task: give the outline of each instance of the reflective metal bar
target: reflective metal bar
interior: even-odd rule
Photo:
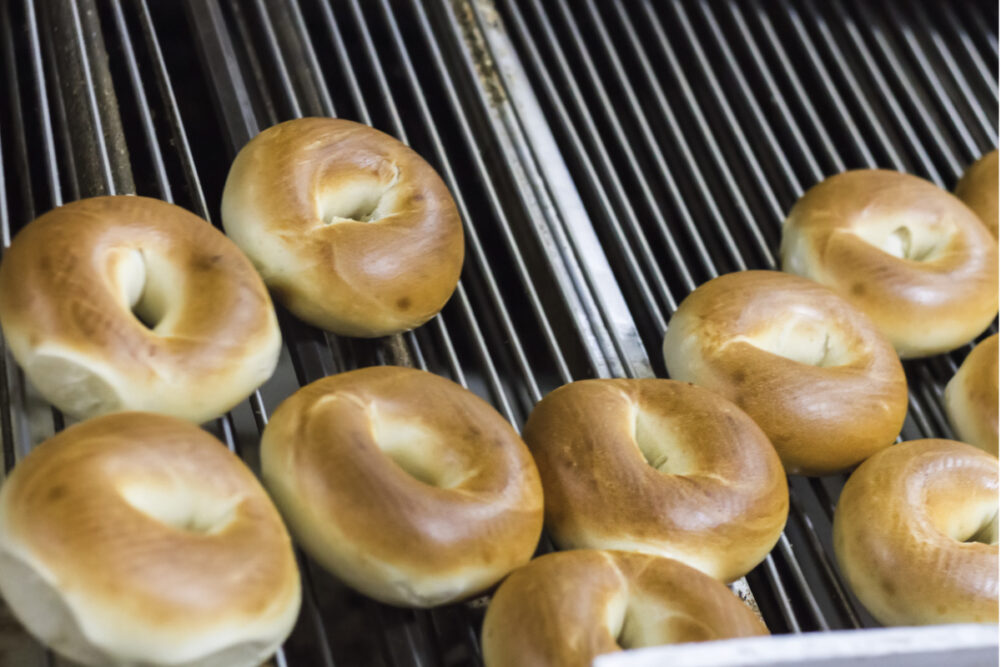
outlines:
[[[512,13],[514,31],[526,47],[531,68],[540,78],[547,103],[557,116],[556,125],[565,134],[573,150],[573,156],[583,166],[588,182],[587,190],[593,193],[605,218],[611,222],[611,227],[616,242],[626,258],[626,265],[632,280],[646,306],[646,310],[657,319],[658,326],[662,331],[666,326],[663,309],[643,275],[643,271],[618,220],[618,210],[623,210],[631,225],[638,226],[635,212],[605,154],[602,166],[605,171],[611,170],[610,176],[613,180],[613,190],[617,196],[614,203],[600,180],[597,167],[591,159],[582,139],[563,101],[563,96],[545,64],[545,59],[529,34],[527,25],[515,3],[505,0],[501,4]],[[575,98],[579,105],[579,90]],[[653,262],[652,256],[647,256],[648,262]],[[659,297],[665,298],[664,292]]]
[[[17,372],[11,367],[12,359],[7,351],[6,343],[0,339],[0,443],[3,459],[3,477],[5,478],[15,464],[15,439],[13,422],[17,419],[15,412],[17,405],[14,401],[14,396],[10,389],[11,380]],[[0,124],[0,234],[2,234],[2,246],[4,250],[9,246],[10,231],[4,151],[4,128]]]
[[[351,61],[330,3],[320,1],[319,5],[331,40],[334,44],[338,58],[338,62],[348,81],[348,90],[357,107],[360,121],[365,124],[372,125],[372,120],[356,76]]]
[[[114,1],[111,5],[115,25],[125,58],[128,73],[145,139],[151,149],[151,153],[154,163],[154,172],[161,197],[166,201],[173,202],[173,196],[162,153],[159,147],[150,106],[142,82],[142,78],[126,23],[122,5]]]
[[[992,146],[996,146],[998,142],[997,121],[997,114],[989,114],[977,99],[964,70],[960,66],[938,27],[933,24],[923,4],[917,3],[914,8],[920,27],[929,36],[936,51],[964,101],[966,110],[975,118],[986,139]],[[917,41],[921,43],[928,42],[926,38]]]
[[[303,113],[288,70],[282,51],[279,46],[274,27],[262,0],[254,0],[253,6],[256,11],[259,21],[264,33],[266,49],[277,70],[281,93],[281,99],[288,105],[287,109],[288,115],[294,118],[302,117]]]
[[[77,48],[76,54],[83,74],[83,88],[91,123],[95,129],[93,139],[98,152],[98,167],[103,178],[105,194],[116,194],[118,190],[118,185],[112,170],[110,153],[105,134],[104,121],[99,108],[97,90],[86,45],[83,26],[80,15],[80,8],[76,2],[69,2],[64,6],[68,7],[74,29],[72,39]]]
[[[840,172],[846,169],[844,161],[835,147],[834,142],[820,118],[816,108],[806,91],[804,85],[792,64],[784,46],[767,14],[760,5],[756,5],[753,11],[771,49],[778,61],[785,78],[791,86],[798,104],[805,112],[810,121],[813,131],[821,142],[823,149],[835,172]],[[751,38],[749,29],[741,11],[741,5],[735,0],[729,0],[730,11],[741,26],[742,37],[752,46],[752,53],[756,54],[755,61],[764,72],[769,72],[755,44],[756,40]],[[861,154],[866,155],[867,150],[857,130],[845,111],[843,117],[847,120],[849,132],[854,140],[856,148]],[[827,71],[820,71],[820,77],[827,93],[834,88]],[[784,100],[785,96],[780,93],[778,87],[773,84],[769,87],[776,99]],[[844,104],[839,96],[832,99],[839,111],[844,110]],[[816,59],[811,57],[811,64],[816,64]]]
[[[638,212],[619,177],[607,147],[568,59],[544,9],[538,0],[533,0],[531,4],[535,24],[543,30],[544,38],[541,42],[549,44],[549,52],[555,56],[555,68],[559,74],[559,80],[570,93],[568,97],[573,107],[573,116],[581,119],[586,143],[597,157],[596,175],[605,174],[615,198],[616,208],[625,212],[631,244],[628,240],[622,250],[627,257],[637,254],[631,249],[638,245],[638,253],[645,268],[639,274],[647,277],[647,281],[669,313],[676,310],[677,305],[658,262],[640,225]],[[618,148],[625,151],[636,182],[640,186],[647,209],[645,213],[651,216],[666,242],[672,263],[681,265],[683,282],[694,285],[663,215],[645,179],[640,173],[640,167],[625,138],[621,126],[615,118],[615,114],[606,112],[605,117],[610,119],[615,129]],[[592,76],[592,81],[597,80],[593,65],[588,58],[586,50],[578,48],[577,53],[582,56]],[[607,220],[613,227],[620,227],[618,217],[613,213]],[[658,331],[666,326],[666,319],[658,316],[656,323]],[[625,230],[617,231],[616,236],[619,241],[625,240]],[[602,100],[605,110],[609,107],[607,98]],[[508,10],[518,11],[512,4]],[[640,260],[630,258],[630,262]]]
[[[731,48],[709,3],[701,2],[699,7],[714,39],[714,43],[728,65],[729,70],[736,80],[742,97],[750,108],[756,124],[763,134],[770,149],[778,162],[781,171],[791,191],[797,196],[803,192],[803,186],[796,176],[784,149],[780,144],[738,63],[738,59]],[[792,119],[783,95],[775,95],[774,100],[783,113],[783,121],[788,127],[793,128],[798,141],[802,142],[802,135],[799,131],[797,123]],[[801,149],[802,153],[808,161],[816,176],[820,175],[820,169],[808,151]],[[700,48],[698,52],[704,69],[710,69],[704,51]],[[766,69],[762,67],[762,73],[770,83],[770,90],[775,90],[774,83]],[[686,19],[686,31],[693,42],[697,42],[690,24]],[[722,95],[718,82],[714,87],[714,94]],[[753,50],[753,40],[747,40],[746,46]],[[784,217],[785,211],[779,213],[780,218]]]
[[[593,374],[622,376],[649,373],[649,363],[626,304],[591,226],[578,223],[589,217],[543,114],[540,104],[528,84],[527,75],[506,32],[493,14],[472,2],[466,6],[445,5],[444,24],[459,44],[467,46],[454,52],[468,80],[484,82],[472,88],[473,106],[483,112],[491,139],[499,149],[514,184],[513,192],[524,213],[527,232],[544,251],[561,297]]]
[[[967,158],[971,159],[980,155],[976,142],[960,117],[957,108],[934,73],[933,69],[923,49],[919,44],[909,23],[901,23],[901,16],[892,2],[886,5],[891,17],[896,25],[896,31],[900,34],[912,58],[917,63],[918,68],[940,109],[950,121],[954,132],[967,152]]]
[[[643,2],[642,7],[653,31],[659,49],[679,86],[688,111],[694,119],[704,143],[707,147],[717,171],[733,200],[760,260],[766,268],[776,268],[776,262],[774,252],[757,224],[749,204],[724,157],[724,153],[711,129],[673,47],[667,37],[650,4]],[[638,52],[646,52],[645,42],[637,37],[633,22],[627,14],[621,1],[615,0],[613,6],[619,20],[630,36],[630,45]]]
[[[907,116],[903,111],[895,95],[887,94],[884,97],[896,123],[896,127],[902,131],[917,155],[927,177],[937,182],[942,182],[942,177],[928,154],[925,150]],[[876,89],[889,91],[890,87],[863,38],[855,22],[838,3],[835,8],[842,23],[874,82]],[[882,31],[870,25],[870,29],[883,56],[888,63],[898,85],[905,90],[912,109],[921,107],[921,102],[917,99],[914,87],[909,84]],[[953,171],[958,165],[949,148],[939,135],[936,145],[942,158],[947,161]],[[932,124],[927,115],[919,112],[918,115],[928,128]]]
[[[599,12],[594,0],[586,0],[586,8],[590,21],[597,33],[605,55],[612,67],[616,78],[626,94],[628,102],[627,109],[640,128],[644,139],[648,155],[652,156],[661,173],[670,174],[670,169],[664,159],[653,129],[653,121],[648,117],[647,108],[639,102],[636,91],[627,74],[626,70],[609,34],[604,20]],[[663,89],[645,53],[636,47],[633,54],[638,58],[646,87],[655,95],[656,106],[668,126],[673,143],[685,162],[694,165],[698,163]],[[692,174],[702,202],[708,209],[708,218],[718,233],[725,251],[727,264],[742,270],[747,267],[736,241],[725,222],[725,217],[709,187],[707,180],[701,170],[694,168]],[[693,238],[700,238],[701,234],[695,221],[697,213],[692,212],[685,215],[685,224]],[[688,212],[688,207],[679,186],[668,186],[679,209]],[[634,45],[637,39],[631,25],[623,25],[627,33],[630,45]],[[711,278],[718,274],[719,269],[715,264],[711,266]]]
[[[187,133],[184,128],[177,102],[149,10],[147,0],[134,0],[139,16],[142,33],[154,65],[156,82],[161,95],[165,102],[165,110],[170,126],[171,134],[184,171],[185,182],[191,194],[195,211],[207,220],[211,220],[204,194],[195,166]]]
[[[454,193],[455,200],[462,216],[466,220],[467,240],[482,274],[488,285],[488,291],[500,316],[505,333],[514,348],[514,354],[523,379],[534,397],[542,398],[535,375],[530,367],[522,342],[513,324],[509,313],[494,279],[494,272],[481,243],[463,194],[458,184],[452,162],[449,158],[433,118],[424,92],[419,81],[391,7],[383,0],[380,4],[384,20],[388,24],[411,91],[416,99],[421,118],[430,135],[437,159],[441,166],[444,179]],[[473,308],[464,290],[457,295],[463,303],[482,363],[491,369],[490,373],[493,378],[496,372],[479,324],[473,317]],[[502,401],[506,401],[506,395],[498,386],[495,390]],[[531,284],[526,275],[525,284]],[[555,342],[551,347],[556,348]]]
[[[326,116],[337,116],[337,111],[323,77],[322,70],[318,60],[302,14],[299,1],[297,0],[286,5],[294,27],[296,36],[303,51],[306,64],[306,71],[312,82],[319,96],[319,106]]]
[[[772,186],[768,181],[760,164],[760,159],[752,148],[745,133],[740,125],[698,38],[695,33],[687,13],[680,2],[674,2],[670,6],[688,41],[688,46],[695,55],[699,73],[705,78],[714,100],[721,111],[731,134],[735,139],[758,188],[764,199],[767,211],[775,221],[782,221],[785,216],[785,208],[780,204]],[[770,130],[759,114],[759,129],[772,141],[771,146],[793,193],[797,194],[803,190],[794,176],[782,151],[778,149]],[[651,20],[658,35],[664,34],[663,25],[649,0],[644,0],[643,6]],[[753,102],[753,93],[747,97],[747,102]]]
[[[657,227],[673,258],[678,258],[681,252],[671,230],[672,225],[666,222],[657,205],[650,181],[651,174],[644,171],[620,120],[620,113],[600,74],[574,16],[566,0],[559,0],[559,11],[571,34],[576,53],[584,63],[592,86],[601,102],[599,108],[603,111],[605,122],[612,126],[618,146],[625,154],[634,179],[640,186],[648,206],[656,212]],[[661,152],[656,147],[649,124],[642,113],[634,90],[615,55],[613,65],[618,75],[616,83],[625,93],[629,109],[638,122],[648,146],[652,148],[647,154],[657,167],[652,174],[660,179],[670,194],[673,204],[681,216],[683,225],[689,239],[694,245],[696,259],[711,277],[718,274],[714,261],[686,203],[678,185]],[[683,261],[677,259],[684,292],[691,291],[698,283],[693,277],[687,266],[691,259]],[[595,8],[590,4],[589,8],[592,12]],[[607,37],[601,33],[601,40]]]
[[[953,40],[957,40],[961,46],[969,62],[979,75],[979,81],[989,92],[996,106],[998,99],[998,78],[987,65],[982,55],[975,45],[967,30],[962,27],[956,15],[955,3],[939,3],[937,8],[939,9],[938,15],[942,17],[947,25]]]
[[[42,141],[45,158],[45,169],[51,198],[54,207],[61,205],[63,200],[58,169],[58,163],[53,135],[51,114],[46,87],[46,82],[40,44],[37,20],[33,1],[27,0],[24,5],[27,22],[27,29],[37,108],[42,117],[40,123],[42,134]]]
[[[530,275],[525,258],[518,246],[512,227],[483,157],[483,150],[477,142],[466,112],[456,93],[436,38],[433,33],[425,10],[418,0],[411,0],[412,8],[418,19],[418,24],[425,39],[425,43],[432,56],[436,72],[459,124],[460,130],[467,147],[469,155],[476,167],[476,171],[480,176],[492,209],[503,231],[505,243],[510,255],[514,257],[516,270],[523,286],[527,293],[532,311],[543,330],[546,346],[555,361],[560,379],[564,383],[572,381],[572,375],[543,306],[537,289]],[[538,401],[542,395],[533,377],[530,387],[533,402]],[[484,273],[489,282],[491,292],[498,292],[492,270]],[[524,352],[520,342],[517,352],[519,366],[523,363]],[[479,239],[475,237],[473,245],[479,255],[483,253]],[[502,312],[507,330],[510,314],[505,308]]]
[[[884,153],[888,157],[894,168],[900,171],[908,171],[908,166],[897,153],[878,116],[870,103],[869,98],[863,91],[859,82],[838,46],[825,19],[813,11],[809,16],[820,34],[821,41],[830,55],[842,80],[844,81],[865,118],[868,127],[875,136]],[[797,34],[810,51],[812,51],[812,39],[809,35],[797,8],[786,0],[782,0],[781,6],[794,27]]]

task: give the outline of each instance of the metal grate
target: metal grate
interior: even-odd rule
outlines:
[[[462,76],[475,87],[474,71],[462,69],[442,50],[459,37],[438,27],[447,16],[420,3],[188,2],[182,14],[166,2],[57,1],[38,8],[30,1],[2,5],[6,104],[0,117],[4,241],[39,213],[79,196],[133,192],[174,201],[217,223],[222,183],[234,152],[261,129],[280,120],[303,115],[337,115],[371,123],[411,143],[438,168],[454,193],[467,228],[468,255],[461,286],[443,314],[417,332],[377,341],[344,340],[307,327],[283,312],[279,314],[287,346],[275,376],[244,404],[208,428],[257,469],[257,440],[271,410],[298,386],[329,374],[374,363],[400,363],[424,368],[453,379],[488,399],[512,422],[520,424],[539,397],[571,379],[595,374],[587,344],[575,335],[571,303],[540,288],[554,280],[524,203],[510,194],[519,187],[455,88]],[[473,603],[427,612],[385,607],[347,590],[304,557],[300,558],[306,585],[304,609],[294,633],[276,659],[279,665],[354,664],[474,664],[479,662],[478,635],[483,606]],[[34,395],[9,357],[4,358],[10,409],[2,411],[7,470],[33,446],[64,426],[63,419]],[[23,637],[17,639],[25,664],[59,662]]]
[[[236,410],[208,427],[256,470],[258,436],[275,406],[299,386],[331,373],[380,362],[422,367],[464,384],[519,426],[539,397],[569,380],[597,376],[664,376],[659,344],[670,313],[692,288],[720,272],[775,266],[780,221],[801,192],[827,174],[875,164],[914,172],[950,188],[965,165],[997,143],[997,5],[989,3],[820,1],[477,0],[184,0],[183,11],[167,0],[9,0],[0,4],[0,230],[3,242],[36,215],[65,201],[98,194],[134,192],[173,201],[218,224],[218,205],[228,165],[237,150],[264,126],[302,115],[335,115],[369,123],[408,142],[439,170],[456,197],[467,231],[467,259],[460,288],[441,315],[414,333],[373,341],[337,338],[279,314],[286,345],[276,376]],[[352,593],[301,555],[306,597],[298,625],[275,661],[276,665],[478,665],[482,605],[474,602],[431,611],[396,610]],[[793,479],[790,523],[777,549],[746,580],[774,633],[872,626],[841,581],[831,559],[830,520],[843,478]],[[66,421],[33,393],[8,355],[0,355],[0,427],[5,471]],[[904,436],[949,435],[939,396],[967,349],[907,366],[913,398]],[[25,665],[60,663],[0,616],[0,664]]]
[[[878,166],[913,172],[951,189],[966,165],[997,145],[997,4],[899,2],[669,2],[497,0],[502,16],[636,319],[646,353],[658,375],[666,373],[660,349],[665,323],[679,302],[696,285],[720,273],[749,268],[776,268],[781,222],[796,199],[811,185],[845,169]],[[814,480],[791,477],[792,509],[786,533],[769,559],[747,577],[771,630],[795,632],[875,625],[849,593],[834,568],[830,537],[831,517],[844,476]],[[911,390],[911,409],[902,437],[952,437],[940,403],[942,390],[971,345],[949,355],[906,364]]]

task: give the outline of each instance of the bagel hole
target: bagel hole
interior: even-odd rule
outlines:
[[[144,325],[147,329],[154,330],[162,319],[163,313],[155,311],[148,307],[143,307],[138,304],[132,308],[132,313],[140,323]]]
[[[374,217],[382,198],[382,193],[365,193],[369,195],[352,201],[338,200],[326,206],[322,217],[326,225],[342,222],[372,222],[378,219]]]
[[[779,326],[774,326],[761,334],[745,339],[751,344],[760,349],[801,364],[817,367],[835,367],[851,363],[852,359],[847,342],[839,332],[831,329],[828,323],[816,320],[812,317],[794,317]]]
[[[322,195],[321,216],[324,226],[345,222],[360,222],[365,223],[376,222],[386,216],[385,206],[388,202],[387,196],[399,181],[400,171],[396,164],[392,163],[393,175],[388,183],[357,182],[342,186],[336,190]]]
[[[900,258],[908,258],[911,251],[911,234],[909,229],[905,226],[901,226],[892,231],[888,236],[884,249],[891,254]]]
[[[623,650],[642,648],[667,644],[709,640],[715,636],[711,628],[686,614],[674,613],[663,608],[662,602],[644,600],[635,593],[634,598],[629,601],[616,642]]]
[[[211,535],[221,532],[233,521],[238,500],[218,497],[199,489],[194,489],[182,484],[165,485],[135,484],[120,488],[121,497],[132,507],[143,514],[167,526],[184,532],[206,535]]]
[[[979,543],[993,545],[998,543],[998,504],[997,495],[985,492],[983,488],[971,488],[965,495],[957,495],[954,490],[954,485],[950,479],[943,475],[927,484],[922,490],[924,507],[931,525],[944,535],[960,543]],[[955,466],[954,462],[945,462],[942,466]]]
[[[856,234],[866,242],[897,258],[919,262],[928,261],[935,258],[948,236],[948,228],[942,220],[926,220],[915,223],[894,225],[893,221],[867,224],[856,230]]]
[[[691,471],[692,467],[685,450],[684,443],[677,440],[669,419],[649,414],[636,407],[633,425],[633,438],[639,450],[648,464],[659,472],[671,475],[684,475]]]
[[[141,251],[134,248],[113,248],[109,253],[109,259],[111,278],[118,292],[119,298],[129,310],[133,310],[139,301],[145,288],[146,276],[146,270],[145,261]]]
[[[988,519],[971,535],[962,542],[966,543],[980,543],[988,545],[998,545],[998,513],[996,512]]]
[[[420,482],[434,487],[446,489],[458,486],[468,476],[465,471],[439,443],[440,437],[416,424],[381,417],[372,420],[374,440],[381,451],[406,473]]]
[[[119,298],[135,318],[147,329],[154,331],[163,323],[169,311],[170,293],[175,292],[183,285],[183,278],[171,262],[139,249],[116,249],[111,256],[113,279],[119,292]]]
[[[149,289],[149,278],[146,258],[141,250],[133,248],[116,248],[109,252],[109,261],[111,265],[111,276],[120,300],[136,319],[148,329],[154,329],[162,318],[162,310],[155,307],[155,299],[147,298],[147,292],[156,292]]]

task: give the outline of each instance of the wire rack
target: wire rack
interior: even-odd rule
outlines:
[[[825,176],[855,167],[882,166],[916,173],[950,189],[967,163],[997,145],[997,5],[989,3],[831,1],[419,0],[11,0],[0,3],[0,225],[4,243],[33,217],[68,200],[105,193],[137,193],[176,202],[217,224],[222,185],[232,156],[258,131],[281,120],[307,115],[337,115],[373,125],[409,143],[438,169],[454,194],[467,232],[467,259],[460,287],[441,315],[413,333],[372,341],[344,339],[313,329],[279,312],[286,345],[275,377],[230,414],[207,427],[256,470],[258,436],[275,406],[301,384],[359,366],[390,362],[428,369],[471,388],[519,427],[538,398],[564,382],[589,377],[666,375],[659,348],[666,321],[688,291],[717,274],[745,268],[775,268],[781,219],[800,193]],[[425,612],[390,608],[350,592],[300,554],[306,596],[298,625],[274,662],[278,665],[478,665],[483,600]],[[773,633],[874,626],[844,586],[833,563],[829,525],[843,477],[793,478],[790,523],[774,552],[746,579]],[[0,393],[4,471],[67,422],[28,387],[8,354],[1,356]],[[941,405],[941,390],[970,346],[954,353],[907,364],[912,407],[902,436],[951,435]],[[0,618],[0,665],[60,664],[6,618]]]

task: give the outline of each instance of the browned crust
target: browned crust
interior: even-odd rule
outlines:
[[[839,566],[855,594],[878,621],[890,625],[905,625],[974,622],[998,623],[998,543],[962,542],[969,535],[949,536],[944,528],[962,520],[996,517],[998,498],[998,459],[968,445],[948,440],[923,440],[901,443],[877,454],[861,465],[843,488],[834,518],[834,544]],[[976,524],[965,531],[974,532]]]
[[[478,593],[530,558],[542,529],[542,489],[531,455],[513,428],[487,403],[452,382],[426,372],[398,367],[372,367],[324,378],[297,391],[277,408],[262,438],[263,477],[296,536],[319,562],[350,584],[374,598],[397,604],[426,606]],[[447,489],[417,480],[381,449],[374,430],[398,422],[429,434],[433,457],[442,470],[459,471],[457,483]]]
[[[130,387],[149,387],[151,393],[177,394],[194,392],[216,411],[204,419],[219,415],[250,393],[256,385],[239,390],[248,365],[261,366],[254,378],[259,384],[273,371],[280,347],[280,334],[270,297],[252,265],[234,244],[210,224],[178,206],[146,197],[112,196],[80,200],[52,210],[29,224],[16,236],[0,264],[0,321],[15,357],[24,366],[39,348],[81,358],[101,376],[126,379]],[[137,250],[146,259],[170,264],[183,279],[170,284],[172,315],[170,329],[150,330],[132,314],[115,289],[110,273],[117,254]]]
[[[982,341],[971,351],[945,389],[945,407],[951,423],[959,439],[996,456],[998,452],[998,410],[999,402],[998,379],[998,355],[999,335],[995,334]]]
[[[4,547],[51,577],[55,587],[97,615],[114,609],[115,616],[154,633],[182,639],[271,619],[277,621],[299,602],[299,575],[289,536],[274,506],[252,473],[237,458],[209,434],[184,421],[148,413],[121,413],[92,419],[69,428],[40,445],[17,466],[0,493]],[[129,486],[166,487],[183,495],[187,489],[233,504],[233,517],[220,531],[208,534],[178,529],[148,516],[123,499],[122,489]]]
[[[999,153],[996,149],[983,156],[969,167],[956,186],[955,194],[972,209],[988,228],[995,238],[998,239],[998,227],[999,211],[998,206],[999,190],[999,169],[998,165]]]
[[[146,197],[110,196],[80,200],[52,210],[29,224],[15,238],[0,264],[0,317],[5,328],[25,329],[30,340],[59,343],[82,353],[111,360],[124,369],[139,368],[155,373],[151,366],[160,363],[175,372],[211,374],[237,362],[244,347],[256,344],[270,333],[265,325],[273,319],[269,297],[251,264],[227,238],[205,221],[178,206]],[[127,248],[158,255],[190,274],[177,300],[185,305],[171,338],[158,336],[131,315],[110,289],[107,278],[109,254]]]
[[[750,415],[769,437],[789,473],[815,475],[845,470],[895,441],[907,411],[907,386],[903,369],[893,349],[864,315],[820,284],[788,274],[771,271],[748,271],[723,275],[700,286],[685,299],[669,323],[664,346],[666,365],[673,378],[702,385],[730,400]],[[746,338],[784,323],[795,316],[836,338],[845,358],[841,365],[820,367],[794,361],[752,345]]]
[[[632,647],[765,635],[769,633],[756,615],[722,584],[679,562],[646,554],[609,551],[576,550],[548,554],[515,571],[499,588],[488,609],[483,629],[483,648],[486,667],[572,667],[591,664],[596,656],[621,650],[620,644]]]
[[[370,127],[342,119],[306,118],[281,123],[262,132],[240,151],[230,170],[223,197],[223,221],[228,234],[247,252],[278,299],[298,317],[339,334],[372,337],[414,328],[436,315],[451,295],[459,279],[464,253],[463,229],[458,212],[444,181],[420,155],[392,137]],[[342,222],[325,225],[320,207],[326,192],[353,185],[386,189],[395,181],[387,196],[391,200],[384,215],[375,222]]]
[[[537,462],[545,491],[546,525],[555,542],[565,548],[619,548],[640,550],[676,558],[726,582],[738,578],[754,567],[772,549],[785,523],[788,510],[788,492],[782,465],[771,444],[754,422],[733,404],[701,388],[669,380],[588,380],[571,383],[549,394],[534,408],[523,434]],[[667,465],[661,471],[649,463],[637,443],[637,412],[643,414],[643,438],[653,438],[663,449]]]

